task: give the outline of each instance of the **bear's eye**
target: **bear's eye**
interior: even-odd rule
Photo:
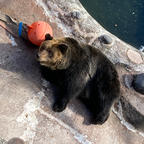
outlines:
[[[62,53],[63,54],[65,54],[68,48],[69,47],[65,44],[61,44],[59,45],[58,46],[58,47]]]
[[[48,52],[48,57],[51,58],[53,57],[53,52],[50,50],[46,51]]]
[[[40,51],[42,51],[46,48],[43,46],[42,46],[40,47]]]

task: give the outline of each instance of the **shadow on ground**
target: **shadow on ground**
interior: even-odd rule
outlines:
[[[35,56],[38,48],[24,41],[22,41],[16,40],[18,45],[17,46],[13,46],[9,43],[1,43],[0,46],[0,52],[1,50],[0,57],[0,69],[14,73],[17,75],[20,75],[20,78],[24,79],[32,83],[32,85],[36,85],[39,89],[42,89],[43,88],[42,84],[41,75],[39,69],[39,65],[37,61]],[[56,113],[52,112],[51,108],[54,101],[54,97],[52,91],[52,87],[51,85],[45,89],[45,94],[47,98],[41,103],[45,108],[49,113],[49,111],[53,114],[59,119],[63,121],[67,124],[76,129],[73,123],[73,120],[64,112],[60,113]],[[84,117],[84,124],[88,124],[89,118],[88,113],[86,109],[83,104],[82,104],[77,100],[72,100],[68,105],[68,109],[79,115],[83,115],[81,116]],[[48,103],[45,101],[49,101]],[[50,102],[50,106],[49,104]]]

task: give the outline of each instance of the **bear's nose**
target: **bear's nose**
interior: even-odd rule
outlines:
[[[36,55],[36,59],[39,59],[39,55],[37,53]]]

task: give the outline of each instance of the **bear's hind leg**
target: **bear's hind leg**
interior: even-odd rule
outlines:
[[[117,97],[117,95],[115,94],[111,94],[113,93],[106,94],[99,90],[95,93],[93,93],[93,96],[92,94],[90,99],[91,107],[92,116],[91,123],[94,124],[102,124],[108,119],[111,108],[114,102]]]
[[[112,106],[112,104],[108,104],[108,103],[107,101],[104,105],[103,101],[99,101],[101,100],[97,101],[96,105],[97,104],[98,105],[94,106],[92,104],[91,108],[92,106],[92,113],[91,124],[102,124],[108,119],[111,106]]]
[[[90,123],[93,124],[103,124],[107,119],[109,115],[109,110],[111,106],[111,104],[108,105],[109,104],[104,104],[105,100],[104,102],[104,99],[100,99],[98,95],[97,96],[98,92],[94,91],[96,90],[93,91],[91,86],[89,84],[85,89],[79,96],[80,101],[84,104],[89,111],[91,115],[91,118]],[[108,103],[108,102],[109,101],[105,102]],[[106,107],[107,106],[107,109]]]

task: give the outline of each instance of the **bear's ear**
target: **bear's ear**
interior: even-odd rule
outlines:
[[[48,32],[45,36],[45,40],[52,40],[53,38]]]
[[[63,54],[65,54],[68,48],[69,47],[65,44],[59,44],[58,47],[62,53]]]

